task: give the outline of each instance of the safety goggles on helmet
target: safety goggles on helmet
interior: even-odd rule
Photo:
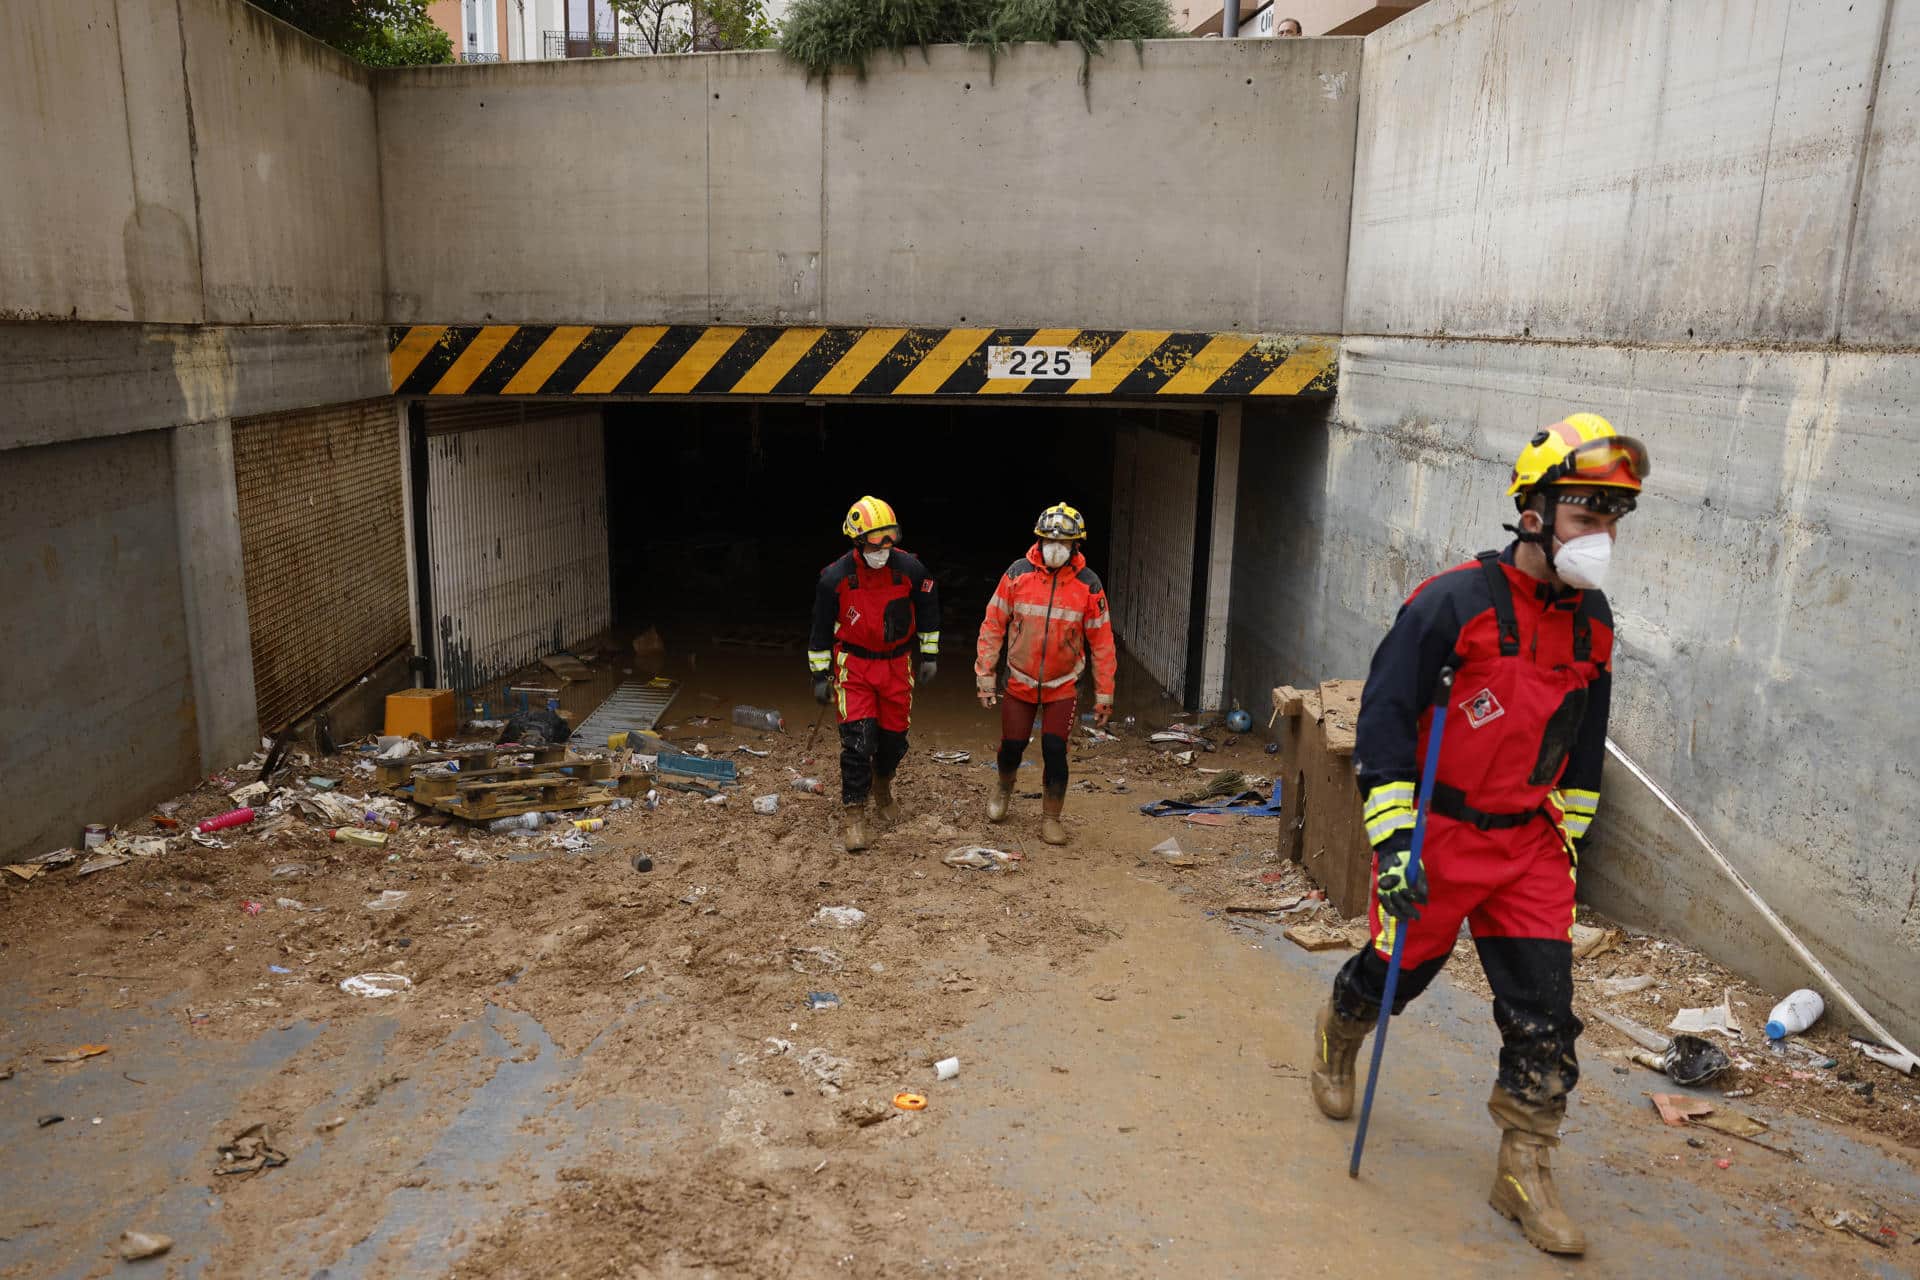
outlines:
[[[1063,503],[1049,508],[1041,514],[1036,522],[1034,533],[1041,538],[1074,541],[1082,539],[1086,536],[1085,520],[1077,510]]]
[[[890,527],[864,535],[858,542],[864,548],[877,549],[892,548],[898,544],[898,527]]]
[[[1611,491],[1575,493],[1557,493],[1553,495],[1559,504],[1582,507],[1604,516],[1623,516],[1634,511],[1637,506],[1637,497],[1630,491]]]
[[[1651,473],[1650,459],[1646,448],[1634,437],[1611,435],[1583,442],[1572,448],[1562,459],[1545,470],[1537,485],[1605,485],[1637,490]]]

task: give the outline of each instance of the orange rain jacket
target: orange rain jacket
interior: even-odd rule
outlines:
[[[1008,661],[1007,695],[1029,702],[1052,702],[1075,697],[1077,677],[1086,669],[1088,649],[1092,652],[1097,707],[1113,705],[1117,659],[1108,604],[1101,582],[1078,551],[1060,570],[1049,570],[1043,565],[1038,542],[1002,576],[988,605],[977,642],[976,683],[981,692],[996,691],[996,672],[1004,635]]]

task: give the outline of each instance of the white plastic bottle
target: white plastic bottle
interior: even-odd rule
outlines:
[[[496,819],[488,823],[488,831],[496,833],[504,833],[523,830],[537,830],[542,824],[543,814],[537,811]]]
[[[1824,1012],[1824,1001],[1820,994],[1810,989],[1801,989],[1792,993],[1772,1009],[1765,1030],[1769,1038],[1775,1040],[1803,1032],[1817,1022]]]

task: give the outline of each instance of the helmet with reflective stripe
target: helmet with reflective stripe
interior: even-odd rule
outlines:
[[[852,540],[859,541],[880,530],[891,529],[898,532],[898,521],[891,504],[870,495],[861,498],[850,508],[843,524],[843,535]]]
[[[1038,517],[1033,533],[1042,538],[1069,541],[1083,540],[1086,536],[1086,527],[1084,518],[1078,510],[1065,503],[1059,503],[1047,509]]]
[[[1647,451],[1638,439],[1620,435],[1606,419],[1593,413],[1576,413],[1536,433],[1514,463],[1508,492],[1522,508],[1533,491],[1550,486],[1596,486],[1638,492],[1651,469]]]

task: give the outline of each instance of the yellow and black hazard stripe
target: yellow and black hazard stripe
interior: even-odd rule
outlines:
[[[738,395],[803,397],[1068,396],[1232,398],[1331,394],[1334,385],[1338,341],[1327,337],[1137,330],[945,329],[749,326],[426,325],[393,328],[389,340],[392,387],[398,395],[687,396]],[[1025,345],[1079,347],[1092,356],[1091,376],[1081,379],[988,378],[988,348]]]

